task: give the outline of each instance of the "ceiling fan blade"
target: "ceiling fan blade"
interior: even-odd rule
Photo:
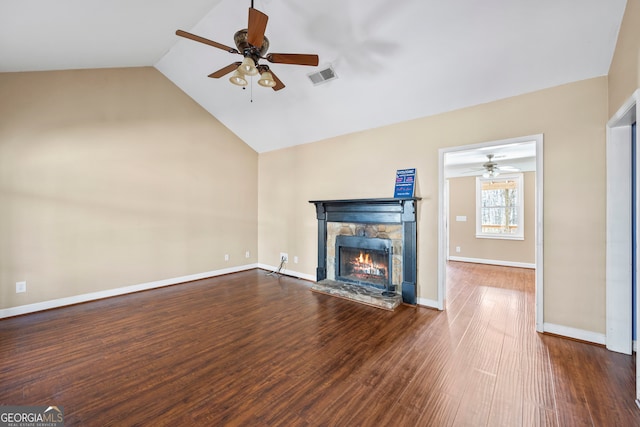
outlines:
[[[485,171],[486,169],[481,167],[479,168],[470,168],[463,172],[465,174],[475,174],[481,171]]]
[[[231,53],[240,53],[236,49],[222,44],[202,37],[192,34],[182,30],[177,30],[176,35],[196,41],[202,43],[224,50]]]
[[[275,91],[277,91],[283,89],[285,86],[283,82],[270,70],[270,74],[271,73],[274,80],[275,80],[276,84],[272,89]]]
[[[518,172],[522,171],[518,168],[513,166],[497,166],[496,168],[500,170],[500,171],[509,172]]]
[[[312,54],[293,54],[275,53],[271,53],[266,56],[267,61],[274,63],[278,63],[300,65],[317,66],[319,62],[319,58],[318,55]]]
[[[247,41],[254,47],[259,48],[263,45],[264,35],[267,26],[268,16],[258,10],[253,8],[249,8]]]
[[[207,76],[213,78],[218,78],[222,77],[231,72],[237,69],[241,62],[235,62],[214,72]]]

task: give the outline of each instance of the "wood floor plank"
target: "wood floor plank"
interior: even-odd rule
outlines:
[[[64,407],[66,425],[192,425],[313,426],[320,425],[475,426],[640,425],[640,412],[633,402],[635,362],[631,356],[612,353],[601,347],[535,333],[534,278],[532,270],[453,262],[447,267],[448,292],[447,311],[401,306],[391,312],[311,292],[309,283],[292,278],[268,276],[260,269],[42,312],[0,320],[0,405],[58,405]]]
[[[445,393],[436,392],[431,394],[429,400],[426,401],[420,419],[416,425],[423,426],[437,425],[440,426],[453,426],[461,403],[461,398],[456,396],[452,396]]]
[[[475,369],[472,369],[467,376],[467,385],[461,399],[462,404],[458,408],[454,421],[454,425],[469,426],[476,425],[487,426],[496,383],[496,375]]]
[[[565,427],[559,424],[556,412],[552,410],[538,406],[526,401],[523,404],[523,426],[548,427]]]
[[[523,415],[523,406],[524,386],[523,373],[521,367],[521,359],[519,354],[512,351],[503,349],[500,360],[500,366],[496,378],[496,382],[492,399],[489,418],[488,425],[493,426],[509,426],[522,425]]]

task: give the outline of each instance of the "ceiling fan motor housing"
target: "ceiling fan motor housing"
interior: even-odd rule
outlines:
[[[238,31],[234,34],[234,41],[238,51],[242,52],[245,57],[250,56],[257,65],[258,60],[264,56],[268,50],[269,46],[269,42],[268,38],[264,35],[262,46],[258,47],[253,46],[247,41],[248,31],[247,29],[243,29]]]

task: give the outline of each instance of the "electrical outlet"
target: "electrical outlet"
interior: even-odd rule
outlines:
[[[461,252],[461,248],[460,246],[456,246],[455,249],[456,253],[460,253]]]
[[[245,258],[250,258],[250,251],[246,251],[245,254]]]
[[[294,263],[297,264],[299,260],[298,256],[294,256]]]
[[[16,293],[25,293],[26,291],[26,281],[19,281],[21,282],[16,282]]]
[[[281,252],[280,255],[280,261],[284,261],[285,263],[288,262],[288,254],[286,253]]]
[[[225,254],[224,256],[224,260],[227,261],[229,261],[229,254]]]

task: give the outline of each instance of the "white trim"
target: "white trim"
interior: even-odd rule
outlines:
[[[446,298],[446,263],[447,255],[445,251],[447,245],[446,238],[445,217],[446,213],[444,191],[445,182],[444,171],[444,164],[445,154],[455,152],[520,142],[535,141],[536,145],[536,188],[535,198],[536,202],[535,211],[536,273],[535,271],[536,330],[542,333],[544,320],[544,270],[543,255],[544,251],[543,208],[543,134],[537,134],[528,136],[455,147],[439,149],[439,162],[438,167],[439,185],[438,204],[438,267],[437,271],[438,283],[438,295],[437,308],[444,309]]]
[[[640,109],[636,106],[640,100],[640,89],[637,89],[607,123],[607,160],[607,195],[606,254],[606,339],[607,349],[626,352],[633,347],[631,334],[632,310],[629,303],[632,292],[632,251],[630,243],[632,219],[629,215],[629,220],[616,216],[629,214],[631,208],[631,191],[627,192],[626,198],[616,190],[618,185],[626,186],[631,182],[630,175],[615,170],[621,167],[626,169],[629,162],[621,158],[623,152],[628,152],[626,148],[631,146],[632,136],[630,130],[632,124],[640,118]],[[636,370],[635,375],[636,391],[635,395],[637,404],[640,397],[640,354],[636,352]],[[636,175],[636,225],[640,226],[640,174]],[[616,211],[615,203],[621,202],[625,205],[626,212]],[[640,292],[636,292],[636,309],[640,308]],[[640,251],[637,249],[635,262],[637,267],[640,263]],[[636,150],[636,165],[640,165],[640,150]],[[636,331],[640,331],[640,316],[636,316]],[[636,228],[636,240],[640,242],[640,227]],[[627,237],[623,235],[626,229]],[[621,257],[618,263],[615,259]]]
[[[423,298],[417,298],[417,305],[440,310],[444,310],[443,309],[439,307],[439,302],[440,301]]]
[[[529,263],[509,261],[484,259],[464,257],[450,256],[450,261],[455,261],[472,263],[493,265],[522,268],[535,269],[537,264],[533,263]]]
[[[503,234],[504,235],[497,234],[493,235],[485,234],[477,234],[476,233],[475,238],[480,239],[487,239],[506,240],[510,240],[521,241],[525,240],[523,236],[518,236]]]
[[[604,345],[606,340],[605,334],[573,328],[565,326],[548,323],[544,323],[544,332],[552,333],[553,334],[583,341]]]
[[[631,209],[631,162],[629,161],[631,154],[630,126],[608,127],[607,132],[606,157],[606,300],[606,345],[609,350],[631,355],[632,325],[632,306],[631,302],[632,292],[631,286],[632,278],[631,269],[632,261],[631,256],[632,232]]]
[[[315,275],[311,275],[304,273],[298,272],[284,268],[280,273],[281,274],[314,282],[318,281]],[[265,264],[258,264],[257,267],[261,269],[273,272],[277,271],[278,267]],[[286,263],[285,266],[286,268]]]
[[[446,261],[449,256],[448,239],[449,241],[448,218],[448,209],[449,201],[448,182],[444,175],[444,161],[446,152],[455,151],[452,149],[439,149],[438,174],[438,247],[437,290],[437,301],[433,306],[439,310],[444,310],[446,302]],[[418,305],[422,299],[418,297]]]
[[[258,268],[257,264],[247,265],[200,273],[179,277],[150,282],[106,290],[46,301],[3,309],[0,310],[0,319],[42,311],[106,298],[128,294],[141,291],[164,287],[197,280]]]
[[[444,219],[445,237],[445,253],[448,261],[450,254],[450,225],[449,221],[450,209],[450,198],[449,200],[450,192],[450,180],[445,178],[444,183],[444,197],[443,208],[444,214],[443,221]]]
[[[632,308],[630,303],[632,292],[632,257],[631,178],[631,165],[629,160],[631,153],[631,124],[638,119],[637,103],[640,98],[639,88],[618,110],[608,122],[606,129],[606,204],[606,333],[607,337],[606,344],[609,350],[628,354],[632,353]],[[640,219],[636,217],[636,223],[640,225]],[[640,384],[637,393],[640,398]],[[640,161],[636,159],[638,165]]]
[[[636,120],[637,116],[632,114],[632,109],[634,109],[640,99],[640,88],[633,93],[631,97],[627,99],[624,103],[607,123],[607,127],[614,127],[619,126],[630,125]]]
[[[535,323],[536,321],[536,330],[539,332],[543,330],[544,315],[544,190],[543,147],[544,143],[542,134],[538,134],[536,141],[536,170],[535,219],[536,223],[535,230],[536,252],[535,292],[536,310]]]

